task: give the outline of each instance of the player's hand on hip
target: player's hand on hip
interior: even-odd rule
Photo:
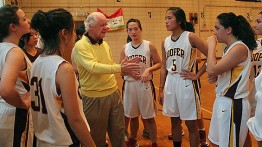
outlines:
[[[180,74],[180,78],[181,77],[185,80],[197,80],[197,78],[196,74],[187,70],[183,70],[178,74]]]

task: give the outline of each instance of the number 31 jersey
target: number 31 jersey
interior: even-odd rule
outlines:
[[[175,73],[179,73],[183,70],[187,70],[192,71],[196,58],[196,49],[192,47],[189,40],[189,36],[190,32],[186,31],[184,31],[178,38],[177,40],[173,40],[171,35],[165,39],[164,46],[166,54],[166,68],[168,71],[168,73],[175,74]]]
[[[32,67],[30,84],[31,90],[30,89],[31,94],[31,98],[32,116],[34,129],[36,137],[40,140],[51,144],[58,145],[64,145],[68,146],[74,143],[78,142],[78,140],[71,129],[67,120],[67,117],[64,111],[63,101],[61,96],[61,92],[57,89],[56,84],[56,76],[58,68],[61,63],[66,62],[62,57],[54,55],[50,56],[39,56],[34,63]],[[78,95],[78,103],[81,114],[85,121],[86,121],[83,111],[82,102]],[[75,87],[78,88],[78,83]],[[75,79],[75,80],[77,84],[77,80]],[[78,90],[76,89],[76,90],[78,94]],[[87,122],[86,123],[89,129]]]

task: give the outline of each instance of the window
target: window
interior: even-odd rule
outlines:
[[[0,6],[1,8],[4,4],[4,0],[0,0]]]

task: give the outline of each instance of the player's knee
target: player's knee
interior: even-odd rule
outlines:
[[[185,121],[185,123],[189,131],[194,131],[198,130],[197,123],[196,121]]]

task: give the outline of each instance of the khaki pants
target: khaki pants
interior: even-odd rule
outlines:
[[[113,93],[107,96],[103,97],[91,97],[83,96],[82,100],[83,102],[83,108],[88,122],[90,126],[90,132],[93,139],[97,147],[103,147],[105,146],[106,136],[106,132],[107,130],[112,146],[115,147],[121,147],[125,145],[124,138],[125,129],[124,120],[124,112],[122,100],[120,97],[119,89]]]

